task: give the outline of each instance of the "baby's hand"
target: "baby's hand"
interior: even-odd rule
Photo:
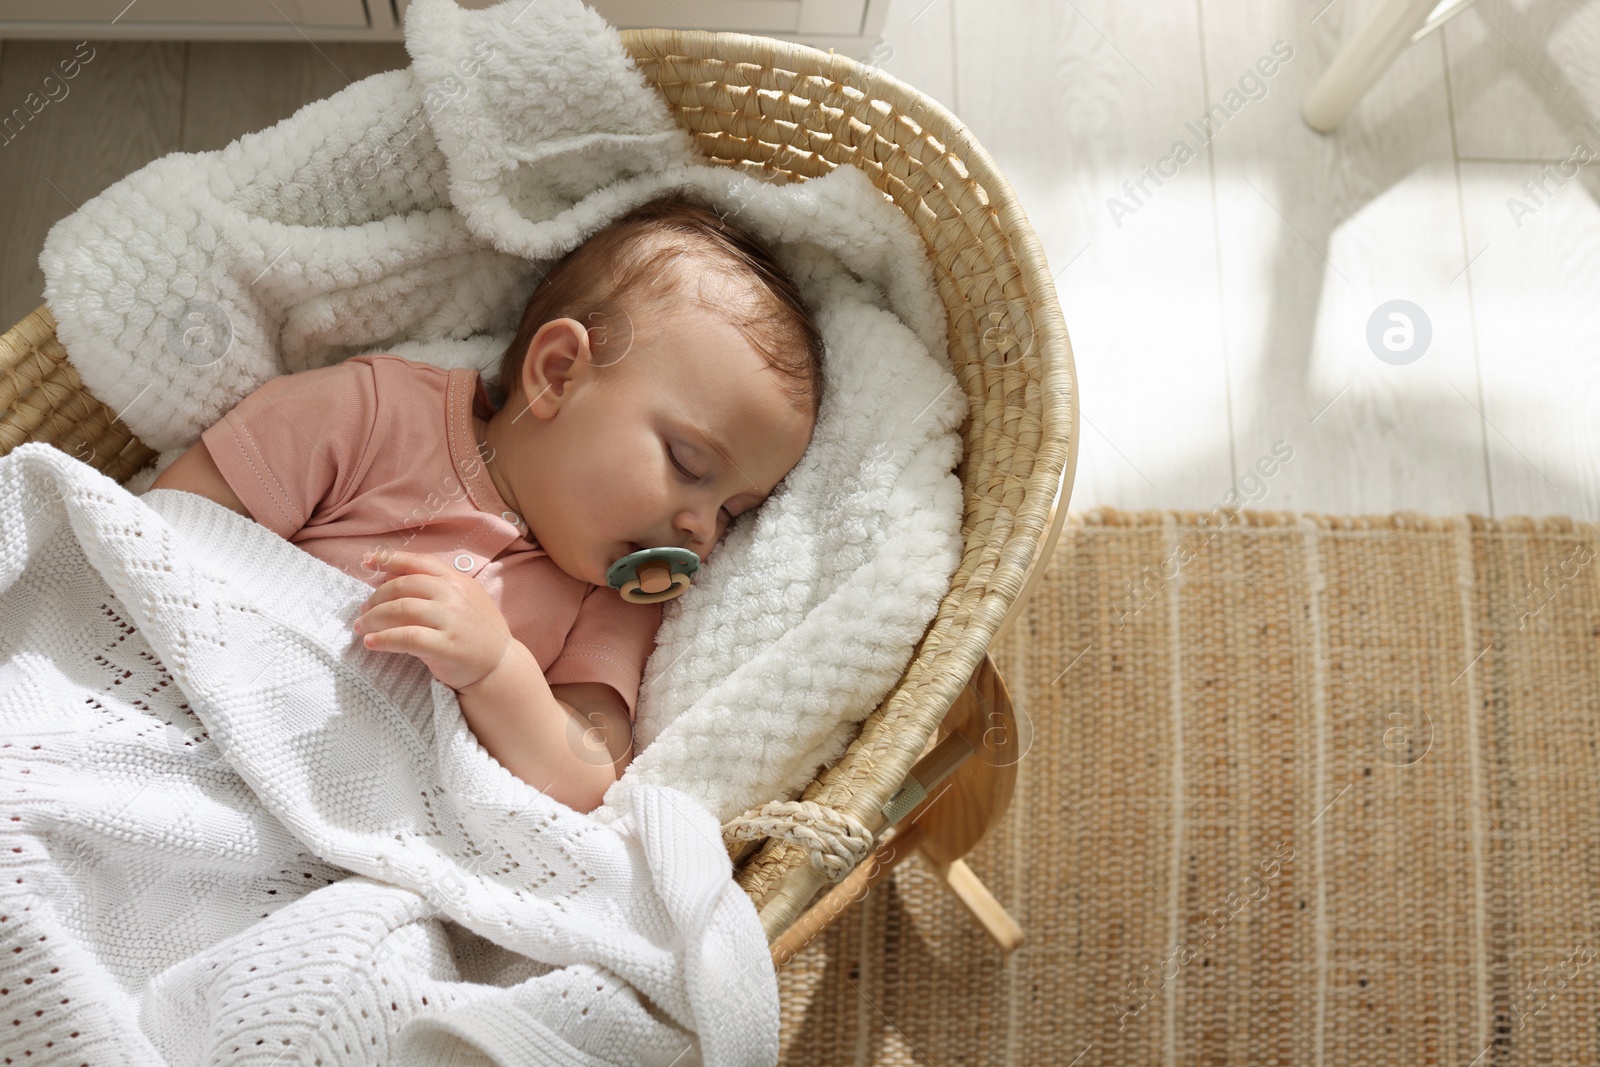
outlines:
[[[458,691],[485,678],[511,649],[513,638],[501,612],[481,584],[429,554],[382,550],[363,559],[364,566],[391,576],[361,606],[354,627],[369,649],[407,653],[421,659],[438,681]]]

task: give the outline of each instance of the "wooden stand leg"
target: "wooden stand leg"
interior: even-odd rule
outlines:
[[[973,750],[950,779],[948,788],[930,797],[907,816],[923,834],[916,848],[926,863],[1008,954],[1022,943],[1023,932],[963,859],[1006,812],[1015,786],[1016,766],[1026,750],[1009,693],[988,655],[937,732],[941,740],[959,734]]]
[[[991,659],[987,655],[908,777],[907,786],[929,794],[888,831],[878,848],[771,943],[774,965],[781,968],[841,914],[861,899],[911,853],[916,851],[1008,954],[1021,944],[1024,933],[962,859],[1007,809],[1014,788],[1016,763],[1022,754],[1013,705]]]
[[[944,882],[975,918],[983,925],[1004,952],[1008,953],[1016,949],[1024,939],[1023,931],[965,862],[959,858],[948,863],[941,863],[918,851],[924,861]]]

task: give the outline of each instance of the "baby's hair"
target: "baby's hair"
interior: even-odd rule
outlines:
[[[621,324],[615,310],[622,306],[636,330],[647,323],[646,314],[652,307],[664,309],[688,288],[681,280],[712,271],[746,283],[753,300],[720,299],[713,303],[692,295],[698,304],[725,317],[786,381],[786,390],[798,409],[808,408],[814,420],[822,403],[824,341],[799,290],[762,240],[718,211],[690,189],[681,186],[640,205],[613,220],[559,260],[529,295],[516,336],[500,359],[500,385],[508,401],[520,380],[524,358],[535,334],[547,322],[569,317],[589,326],[595,317],[612,328],[590,335],[597,366],[608,363],[600,350]]]

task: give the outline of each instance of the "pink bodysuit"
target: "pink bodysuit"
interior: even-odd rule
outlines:
[[[634,717],[643,666],[652,650],[663,607],[625,603],[616,591],[569,576],[556,565],[500,497],[482,460],[470,415],[487,420],[495,410],[476,370],[443,368],[389,354],[353,357],[332,366],[271,378],[200,435],[220,472],[255,520],[313,555],[376,588],[388,578],[361,565],[364,553],[381,548],[432,554],[483,584],[514,634],[533,653],[549,683],[603,682],[615,688]]]

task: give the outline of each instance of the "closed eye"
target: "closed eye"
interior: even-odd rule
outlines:
[[[687,478],[692,481],[698,482],[700,477],[687,470],[677,458],[674,450],[668,445],[668,454],[674,466]]]
[[[701,477],[695,475],[682,465],[676,456],[675,452],[669,444],[667,448],[668,456],[674,467],[690,481],[697,483],[701,481]],[[729,524],[735,518],[724,505],[719,511],[724,518]]]

